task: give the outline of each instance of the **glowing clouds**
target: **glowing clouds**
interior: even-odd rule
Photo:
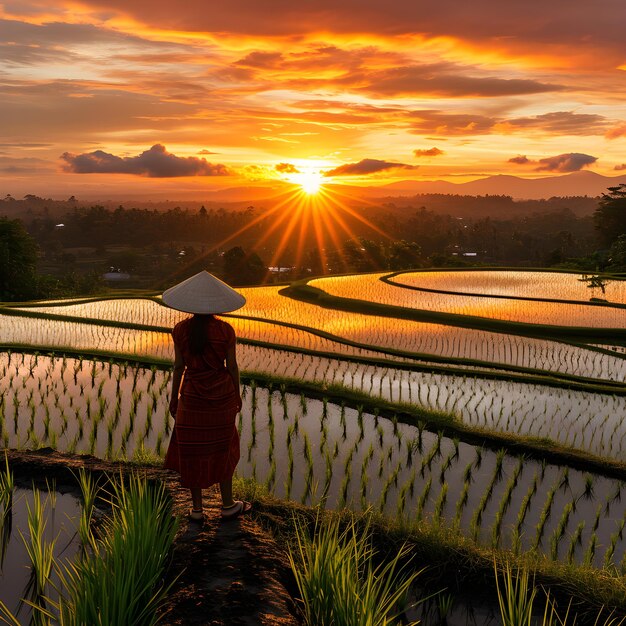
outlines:
[[[434,157],[439,156],[444,154],[444,151],[436,147],[428,149],[417,149],[413,150],[414,156],[418,158],[421,157]]]
[[[60,158],[65,161],[64,170],[68,172],[83,174],[101,173],[106,174],[129,174],[154,178],[197,176],[226,176],[230,174],[225,165],[208,163],[205,158],[191,157],[180,157],[168,152],[162,144],[156,144],[136,157],[121,157],[99,150],[89,153],[74,155],[66,152]]]
[[[392,169],[415,170],[419,166],[414,166],[406,164],[386,161],[375,159],[363,159],[358,162],[345,164],[323,173],[325,177],[340,176],[359,176],[368,175]]]
[[[566,153],[533,161],[526,156],[522,155],[509,159],[507,162],[519,165],[539,164],[534,170],[539,172],[544,171],[562,173],[570,173],[582,170],[583,168],[591,165],[596,162],[598,158],[590,155],[579,153]]]
[[[290,163],[280,163],[275,166],[275,170],[280,173],[287,174],[299,174],[300,172],[296,166]]]

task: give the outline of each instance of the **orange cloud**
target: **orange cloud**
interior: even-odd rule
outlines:
[[[622,137],[626,137],[626,124],[622,124],[613,128],[606,132],[605,137],[608,139],[616,139]]]
[[[297,167],[290,163],[280,163],[275,166],[275,171],[282,173],[291,174],[300,173]]]
[[[511,163],[521,165],[525,165],[533,162],[524,155],[520,155],[515,157],[508,159],[508,162]]]
[[[438,156],[443,154],[445,152],[436,147],[428,149],[414,149],[413,153],[415,157],[431,157]]]

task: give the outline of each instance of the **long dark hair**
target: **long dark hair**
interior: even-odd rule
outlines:
[[[190,342],[190,351],[194,354],[202,354],[208,343],[208,336],[207,327],[214,315],[194,314],[191,319],[189,340]]]

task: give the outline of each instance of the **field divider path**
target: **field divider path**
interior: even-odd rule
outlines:
[[[35,482],[43,489],[48,489],[51,480],[65,490],[81,494],[75,477],[82,468],[105,490],[112,477],[128,477],[135,472],[150,482],[163,483],[172,500],[173,512],[180,520],[165,581],[172,583],[159,623],[163,625],[202,626],[209,623],[222,624],[278,624],[286,626],[297,626],[293,600],[284,583],[289,580],[290,568],[283,550],[256,519],[256,512],[230,524],[222,524],[220,516],[221,502],[215,487],[205,491],[206,521],[201,527],[188,522],[188,512],[191,506],[189,491],[181,486],[176,473],[157,466],[103,460],[90,455],[59,453],[48,448],[35,451],[7,450],[9,465],[19,484],[29,487]]]

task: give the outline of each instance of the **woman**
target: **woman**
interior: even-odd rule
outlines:
[[[247,502],[232,499],[232,477],[239,458],[239,438],[235,421],[242,404],[240,392],[239,373],[236,358],[236,337],[231,325],[215,317],[213,313],[222,313],[240,308],[246,302],[243,297],[224,283],[207,272],[202,272],[163,293],[163,302],[169,307],[195,314],[175,325],[172,333],[174,341],[175,359],[169,410],[176,421],[165,461],[165,467],[180,472],[182,486],[190,488],[193,506],[189,516],[192,521],[204,520],[202,497],[202,489],[219,482],[222,501],[222,519],[233,519],[249,511],[252,506]]]

